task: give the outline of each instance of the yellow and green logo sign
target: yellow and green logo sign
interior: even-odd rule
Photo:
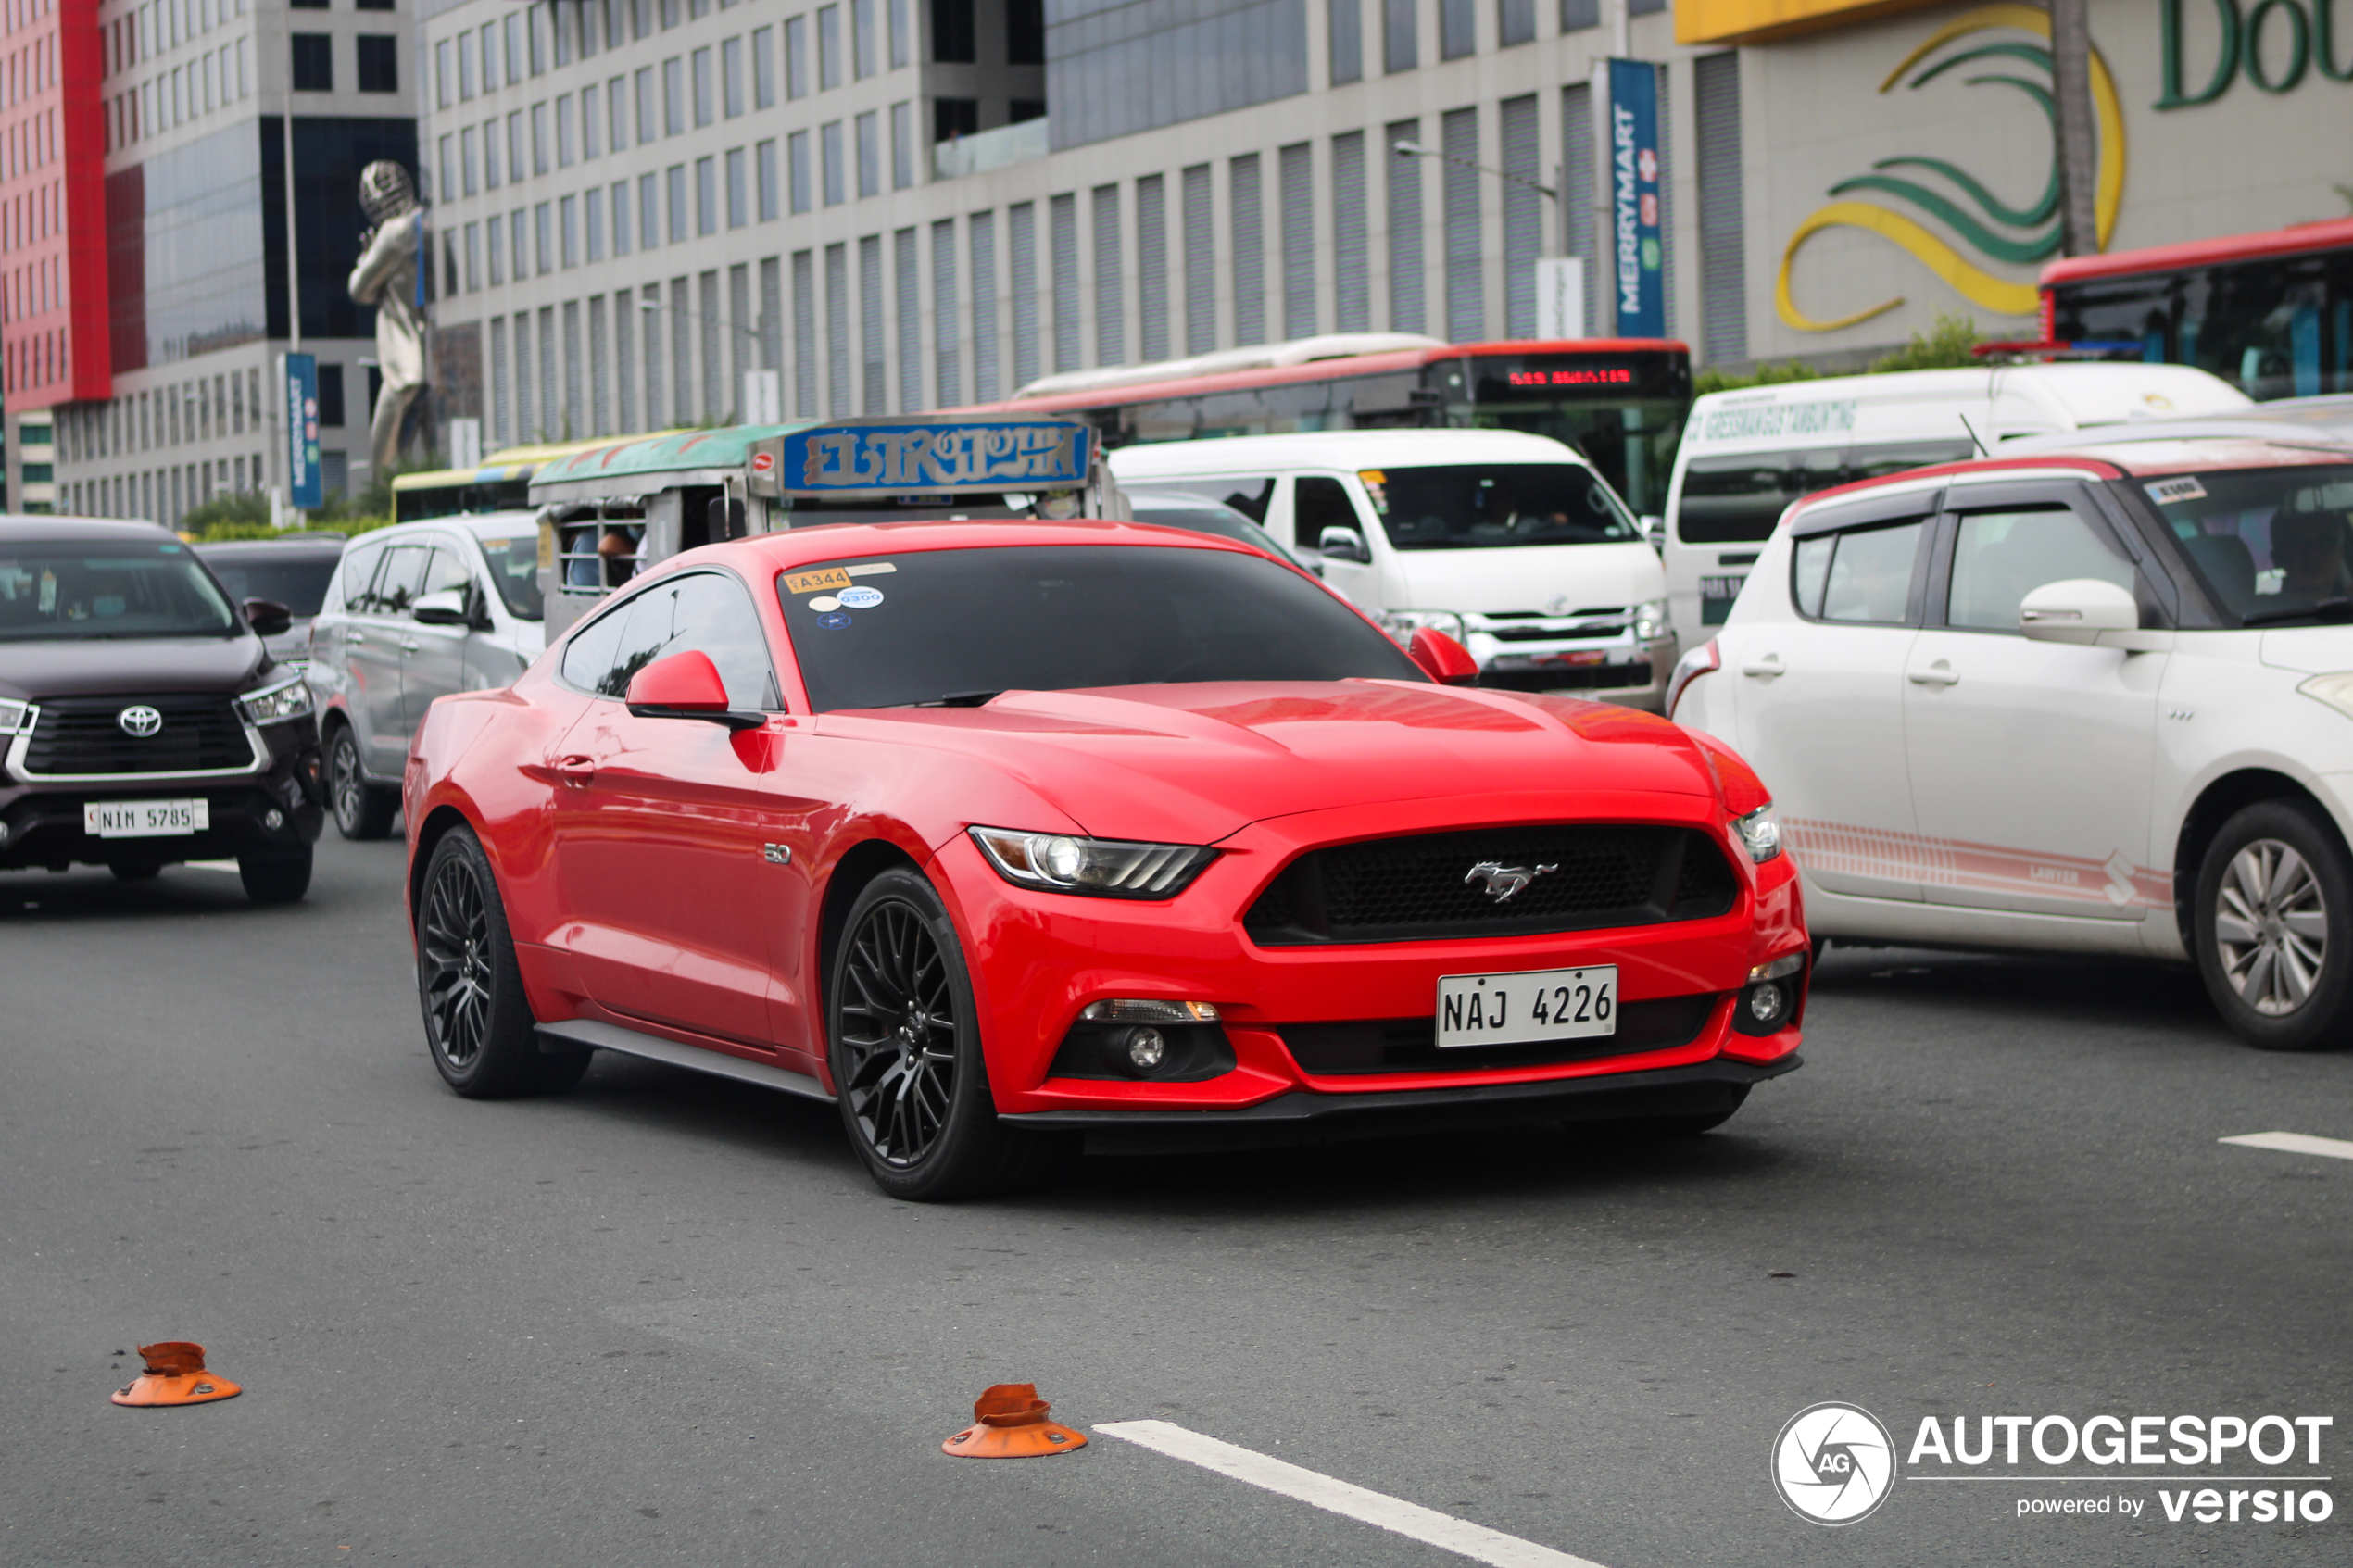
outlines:
[[[1944,158],[1918,156],[1891,157],[1829,189],[1832,200],[1800,221],[1786,245],[1775,285],[1779,318],[1797,331],[1831,332],[1868,320],[1905,304],[1902,295],[1842,315],[1818,319],[1800,308],[1793,295],[1791,277],[1799,251],[1813,235],[1831,228],[1856,229],[1881,236],[1909,254],[1957,293],[1990,313],[2030,317],[2038,309],[2037,287],[1990,272],[1981,262],[2023,266],[2055,256],[2061,245],[2056,107],[2048,13],[2037,6],[2004,2],[1973,9],[1939,28],[1889,73],[1878,91],[1918,90],[1953,71],[1969,69],[1963,84],[2022,95],[2051,121],[2053,150],[2049,179],[2039,199],[2023,207],[2007,203],[1967,169]],[[2108,65],[2095,47],[2089,66],[2097,140],[2096,241],[2105,250],[2120,207],[2125,171],[2125,141],[2120,96]]]

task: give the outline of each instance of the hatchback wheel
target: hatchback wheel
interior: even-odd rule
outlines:
[[[875,1181],[887,1194],[912,1200],[940,1200],[1000,1189],[1033,1173],[1055,1150],[1052,1141],[1007,1129],[999,1123],[988,1080],[970,984],[956,932],[931,884],[912,871],[890,871],[869,883],[853,904],[833,964],[828,997],[829,1060],[846,1130]]]
[[[2333,828],[2310,807],[2284,799],[2250,805],[2229,819],[2209,846],[2201,864],[2196,895],[2196,959],[2210,995],[2225,1021],[2248,1043],[2269,1049],[2306,1049],[2343,1040],[2353,1026],[2353,866]]]
[[[523,988],[501,901],[487,857],[472,831],[459,826],[435,843],[422,881],[416,917],[417,977],[426,1035],[434,1064],[448,1085],[467,1098],[494,1098],[569,1088],[585,1073],[592,1052],[584,1047],[543,1050]]]
[[[338,723],[328,745],[327,770],[331,805],[339,833],[349,840],[378,840],[388,835],[399,802],[396,791],[369,783],[362,770],[355,730],[347,723]]]

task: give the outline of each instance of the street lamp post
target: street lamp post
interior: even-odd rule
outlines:
[[[1523,186],[1554,202],[1559,220],[1560,254],[1565,257],[1576,254],[1571,240],[1568,210],[1557,186],[1550,186],[1522,175],[1488,166],[1410,141],[1401,140],[1392,144],[1398,157],[1431,158],[1452,163]]]

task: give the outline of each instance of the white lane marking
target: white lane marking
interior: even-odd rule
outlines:
[[[2295,1133],[2276,1131],[2222,1137],[2221,1143],[2344,1160],[2353,1160],[2353,1142]]]
[[[1592,1562],[1339,1480],[1156,1419],[1096,1424],[1092,1429],[1316,1507],[1388,1530],[1498,1568],[1600,1568]]]

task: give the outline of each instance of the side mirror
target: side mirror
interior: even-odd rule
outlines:
[[[1461,644],[1446,634],[1432,628],[1425,627],[1414,632],[1408,652],[1413,661],[1435,681],[1446,685],[1474,685],[1478,678],[1479,671],[1475,659]]]
[[[2020,608],[2020,631],[2031,640],[2090,646],[2098,643],[2103,633],[2137,631],[2140,623],[2137,605],[2131,591],[2101,580],[2079,579],[2048,583],[2026,594]]]
[[[1318,551],[1328,558],[1362,564],[1369,564],[1371,557],[1364,537],[1356,530],[1341,526],[1327,526],[1321,530],[1318,541]]]
[[[459,589],[444,589],[419,596],[411,608],[410,618],[421,624],[446,626],[467,626],[470,621],[465,593]]]
[[[638,671],[630,680],[624,698],[629,711],[635,717],[666,719],[696,719],[720,723],[733,729],[754,729],[766,721],[764,713],[730,709],[724,681],[708,655],[698,650],[688,650],[659,659]]]
[[[1664,517],[1655,514],[1643,514],[1637,517],[1638,526],[1644,539],[1655,544],[1661,539],[1664,530]]]
[[[292,625],[292,616],[287,607],[273,601],[258,598],[249,598],[243,601],[242,611],[249,626],[258,636],[269,637],[286,633]]]

